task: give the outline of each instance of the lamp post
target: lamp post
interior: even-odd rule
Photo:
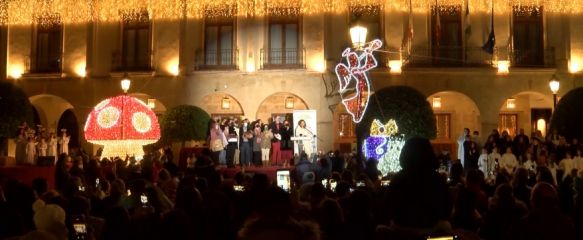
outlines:
[[[367,28],[357,23],[352,27],[350,29],[350,33],[351,39],[353,46],[356,50],[362,50],[366,42]]]
[[[553,113],[556,109],[557,105],[557,93],[560,87],[560,83],[556,76],[557,75],[553,75],[551,79],[549,81],[549,87],[553,94]]]

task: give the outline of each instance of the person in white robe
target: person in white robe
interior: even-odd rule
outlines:
[[[560,161],[559,164],[559,169],[563,170],[564,176],[563,174],[563,179],[569,175],[570,175],[572,170],[574,167],[574,163],[572,158],[571,157],[571,153],[567,151],[565,158]]]
[[[487,177],[490,172],[494,170],[494,166],[489,160],[489,159],[486,147],[485,149],[484,147],[481,152],[481,154],[478,159],[478,165],[479,169],[483,172],[486,177]]]
[[[26,164],[30,164],[33,165],[35,161],[36,155],[36,143],[35,143],[33,138],[29,136],[28,141],[26,147]]]
[[[70,140],[70,136],[67,135],[66,130],[63,130],[63,134],[61,138],[59,139],[60,149],[59,154],[63,154],[62,153],[68,154],[69,147],[68,145]]]
[[[518,166],[518,162],[515,155],[512,152],[512,148],[510,147],[508,147],[506,151],[502,156],[500,163],[501,168],[511,175],[514,173],[514,169]]]
[[[47,153],[48,145],[45,139],[45,138],[40,137],[40,141],[37,145],[38,151],[38,156],[41,157],[47,156]]]
[[[48,151],[47,156],[51,156],[56,157],[57,155],[57,139],[54,133],[51,133],[49,138],[48,145]]]
[[[461,163],[463,167],[464,164],[464,143],[466,140],[466,136],[468,136],[470,132],[469,128],[464,128],[464,129],[463,133],[459,136],[457,140],[458,145],[458,149],[457,160],[458,158]]]

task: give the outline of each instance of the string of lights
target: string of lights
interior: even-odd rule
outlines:
[[[137,12],[146,11],[149,19],[180,19],[184,17],[195,19],[210,17],[230,17],[237,16],[241,17],[275,15],[306,15],[330,13],[341,13],[355,7],[364,12],[373,14],[380,9],[388,9],[406,12],[411,8],[413,12],[429,12],[436,5],[443,11],[461,6],[465,7],[466,0],[321,0],[224,0],[220,1],[210,0],[42,0],[8,0],[0,2],[0,24],[7,25],[22,25],[50,23],[56,21],[65,23],[108,22],[122,21],[131,16],[128,12]],[[564,13],[578,13],[583,12],[583,0],[468,0],[470,12],[490,12],[493,4],[495,12],[500,14],[515,10],[524,11],[538,10],[543,9],[547,12]]]

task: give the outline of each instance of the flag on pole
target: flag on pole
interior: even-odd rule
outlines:
[[[407,52],[409,56],[411,54],[413,37],[414,37],[413,23],[412,8],[412,0],[410,0],[409,3],[409,11],[408,28],[407,35],[408,33],[407,40]]]
[[[441,28],[440,11],[438,3],[437,5],[437,0],[436,0],[435,9],[436,15],[435,34],[435,38],[436,44],[434,45],[438,46],[440,45],[441,35]]]
[[[466,36],[471,35],[472,30],[471,29],[470,19],[469,4],[469,0],[466,0],[465,18],[464,22],[465,24],[465,32]]]
[[[491,30],[487,41],[482,47],[483,50],[491,54],[495,53],[494,52],[495,42],[494,23],[494,11],[493,4],[492,4],[491,23]]]

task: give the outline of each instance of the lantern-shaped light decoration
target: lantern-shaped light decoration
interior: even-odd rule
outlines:
[[[359,25],[355,25],[354,27],[350,28],[350,32],[351,38],[353,45],[354,48],[359,50],[363,48],[366,42],[367,28]]]
[[[103,146],[102,157],[116,157],[135,156],[138,160],[144,158],[143,146],[157,142],[160,137],[160,128],[157,117],[147,104],[133,97],[125,95],[120,95],[103,101],[96,105],[92,112],[88,116],[84,129],[85,133],[85,137],[89,142]]]
[[[509,98],[508,100],[507,98],[506,107],[509,109],[515,109],[516,105],[516,99],[514,98]]]

